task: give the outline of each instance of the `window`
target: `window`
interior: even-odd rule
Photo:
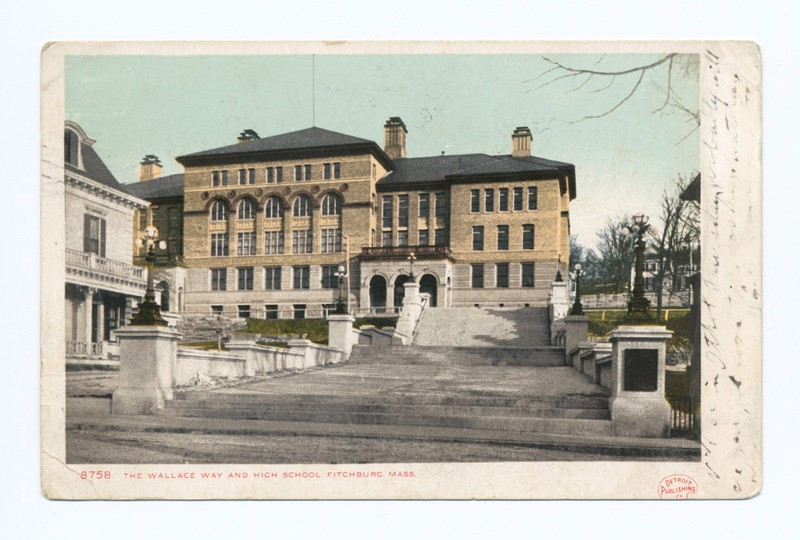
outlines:
[[[292,231],[293,253],[312,253],[312,230],[308,230],[298,230]]]
[[[297,183],[297,181],[302,181],[302,166],[300,165],[295,165],[294,168],[294,179]]]
[[[446,199],[446,193],[435,193],[435,217],[442,218],[446,216],[446,208],[447,204]]]
[[[244,199],[239,203],[238,210],[238,214],[237,216],[239,220],[250,220],[254,219],[257,212],[256,207],[256,203],[251,199]]]
[[[535,276],[534,263],[521,263],[521,283],[522,287],[535,287]]]
[[[398,231],[398,241],[397,245],[400,246],[408,246],[409,235],[408,234],[408,230],[400,230],[402,231]]]
[[[429,218],[430,214],[430,194],[424,193],[419,195],[419,210],[418,214],[420,218]]]
[[[382,247],[391,247],[392,245],[392,231],[388,230],[390,231],[383,231],[382,234],[382,239],[381,243]]]
[[[283,217],[284,206],[282,200],[276,196],[273,196],[266,200],[265,207],[265,217],[268,219],[279,219]]]
[[[480,190],[476,189],[471,190],[471,194],[470,213],[476,213],[480,212]]]
[[[254,184],[255,182],[255,169],[251,168],[249,169],[239,169],[239,185]]]
[[[334,265],[327,265],[322,267],[322,288],[327,289],[334,289],[338,288],[338,267]]]
[[[273,320],[278,319],[278,305],[265,305],[265,318],[269,320]]]
[[[376,177],[376,166],[373,162],[372,167],[372,178],[375,179]]]
[[[281,267],[265,267],[265,289],[270,290],[277,290],[281,289]]]
[[[237,234],[237,255],[241,256],[244,255],[256,255],[256,232],[241,232]]]
[[[499,188],[499,211],[508,211],[508,188]]]
[[[533,186],[528,188],[528,210],[536,210],[538,202],[537,187]]]
[[[281,183],[283,180],[283,166],[278,166],[276,167],[267,167],[266,171],[267,183]]]
[[[333,193],[329,193],[324,197],[322,204],[322,216],[336,216],[341,215],[341,199],[337,194]]]
[[[228,233],[215,233],[211,235],[211,257],[227,256],[229,255],[228,240]]]
[[[306,311],[306,304],[294,304],[293,309],[294,319],[305,319]]]
[[[485,212],[494,212],[494,189],[486,189],[485,192],[485,197],[484,208]]]
[[[293,266],[293,289],[309,289],[310,267],[308,266]]]
[[[471,279],[472,284],[472,288],[484,288],[484,264],[472,264],[471,267],[472,278]]]
[[[312,180],[312,167],[310,164],[306,164],[305,166],[304,164],[304,171],[305,173],[304,178],[307,182],[308,181]]]
[[[328,180],[332,178],[336,179],[340,178],[341,172],[341,163],[337,162],[332,163],[323,163],[323,179]]]
[[[300,195],[294,200],[293,207],[293,217],[307,217],[311,215],[311,202],[309,197],[304,195]]]
[[[472,226],[472,247],[473,251],[482,251],[484,248],[484,226]]]
[[[341,229],[321,229],[321,253],[332,253],[341,251]]]
[[[84,252],[89,253],[93,253],[101,257],[106,257],[106,220],[89,214],[84,214]]]
[[[65,130],[64,135],[64,159],[66,163],[76,166],[78,166],[78,151],[79,143],[77,135],[73,132],[69,130]]]
[[[254,271],[253,267],[241,267],[237,269],[237,286],[238,290],[253,290],[253,279]]]
[[[339,179],[341,176],[341,163],[339,162],[334,162],[333,165],[333,169],[334,179]]]
[[[509,225],[497,225],[497,250],[509,250]]]
[[[523,207],[523,201],[522,199],[523,195],[523,191],[522,187],[513,187],[514,199],[514,211],[522,211]]]
[[[427,229],[421,229],[420,231],[419,229],[418,245],[423,246],[427,246],[429,243],[429,230]]]
[[[228,209],[227,205],[224,201],[220,200],[215,200],[211,207],[211,221],[215,222],[226,221],[228,218]]]
[[[522,226],[523,238],[523,249],[528,250],[534,250],[534,224],[526,224]]]
[[[408,227],[409,215],[409,197],[406,193],[398,196],[398,227],[403,228]]]
[[[224,311],[224,309],[222,305],[212,305],[210,306],[211,310],[211,313],[215,315],[222,315]]]
[[[264,252],[266,254],[284,254],[284,235],[283,231],[265,231]]]
[[[391,228],[393,224],[393,197],[390,195],[382,197],[382,226],[385,228]]]
[[[497,263],[496,266],[496,286],[499,288],[505,288],[509,287],[509,267],[508,263]]]
[[[327,180],[331,179],[332,173],[332,168],[331,163],[324,163],[323,166],[323,179]]]
[[[283,166],[277,166],[275,168],[276,182],[278,183],[282,183],[283,181]]]
[[[445,246],[447,243],[447,230],[443,228],[437,228],[434,233],[435,235],[434,241],[436,246]]]
[[[250,305],[239,305],[237,306],[238,312],[238,317],[241,318],[248,318],[251,316]]]
[[[223,268],[216,268],[211,270],[211,291],[225,291],[227,288],[226,281],[227,283],[227,269]]]

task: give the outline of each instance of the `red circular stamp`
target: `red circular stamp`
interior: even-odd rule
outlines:
[[[658,494],[661,499],[688,499],[694,496],[698,493],[698,486],[695,480],[689,476],[681,474],[673,474],[664,478],[659,482],[658,489]]]

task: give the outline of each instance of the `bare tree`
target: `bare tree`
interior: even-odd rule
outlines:
[[[610,283],[612,289],[607,292],[615,293],[626,292],[629,287],[631,265],[633,264],[634,250],[634,237],[623,232],[623,227],[630,221],[625,218],[609,218],[603,228],[596,233],[598,240],[597,246],[598,252],[598,277]]]

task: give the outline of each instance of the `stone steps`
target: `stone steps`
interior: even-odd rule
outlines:
[[[531,347],[546,346],[550,345],[548,312],[546,308],[485,308],[432,308],[424,311],[413,344],[420,346],[510,346]]]
[[[518,347],[500,346],[492,347],[410,346],[375,346],[355,345],[348,363],[353,364],[375,363],[380,364],[442,364],[472,366],[565,366],[565,355],[563,349],[552,347]]]

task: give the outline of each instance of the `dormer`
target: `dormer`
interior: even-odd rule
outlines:
[[[83,157],[83,153],[82,149],[84,144],[91,146],[96,141],[88,137],[81,127],[77,124],[71,121],[65,121],[64,140],[64,163],[84,171]]]

